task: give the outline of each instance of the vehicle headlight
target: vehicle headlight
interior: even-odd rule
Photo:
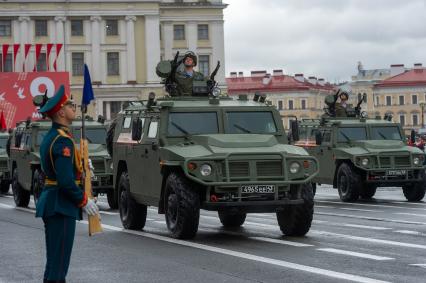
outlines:
[[[413,160],[413,164],[416,165],[420,165],[421,164],[420,159],[419,157],[414,157]]]
[[[300,168],[300,164],[297,162],[292,162],[290,165],[290,169],[289,169],[292,174],[296,174],[299,170]]]
[[[218,87],[214,87],[212,91],[212,95],[215,97],[217,97],[221,95],[221,89]]]
[[[203,164],[200,168],[200,172],[202,176],[207,177],[205,176],[210,176],[212,172],[212,167],[208,164]]]
[[[361,161],[362,166],[368,166],[369,162],[369,159],[367,158],[363,158]]]

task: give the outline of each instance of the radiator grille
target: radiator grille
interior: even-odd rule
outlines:
[[[249,176],[250,173],[249,164],[248,162],[229,162],[229,169],[230,177],[244,177]]]
[[[398,156],[394,158],[395,162],[395,166],[398,167],[410,166],[411,164],[410,165],[410,160],[409,156]]]
[[[257,171],[257,175],[260,176],[281,176],[282,174],[282,162],[280,161],[262,161],[256,163]]]
[[[380,156],[380,164],[381,168],[391,168],[391,159],[390,157],[386,157],[382,156],[381,158]]]

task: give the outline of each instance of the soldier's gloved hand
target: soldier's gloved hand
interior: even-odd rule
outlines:
[[[95,202],[92,199],[88,199],[87,204],[83,207],[86,213],[89,215],[93,216],[98,214],[99,213],[99,209]]]

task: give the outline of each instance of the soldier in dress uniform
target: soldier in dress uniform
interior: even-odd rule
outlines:
[[[182,60],[183,65],[182,69],[177,71],[175,77],[177,84],[177,91],[180,96],[192,96],[193,90],[193,81],[202,81],[206,79],[203,74],[194,70],[194,68],[197,64],[197,58],[194,52],[188,50],[185,54]]]
[[[36,217],[40,217],[44,220],[47,258],[44,276],[44,282],[64,282],[68,270],[75,233],[76,221],[82,219],[82,208],[90,215],[95,215],[99,212],[94,200],[88,199],[81,187],[81,178],[82,166],[79,153],[76,147],[69,127],[75,117],[76,107],[65,92],[64,86],[62,84],[56,94],[41,107],[40,112],[52,119],[52,127],[44,138],[40,147],[40,160],[42,169],[45,176],[45,183],[36,208]]]

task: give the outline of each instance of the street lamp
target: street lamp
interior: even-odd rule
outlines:
[[[425,103],[423,102],[420,103],[421,111],[421,127],[423,130],[424,126],[424,111]]]

